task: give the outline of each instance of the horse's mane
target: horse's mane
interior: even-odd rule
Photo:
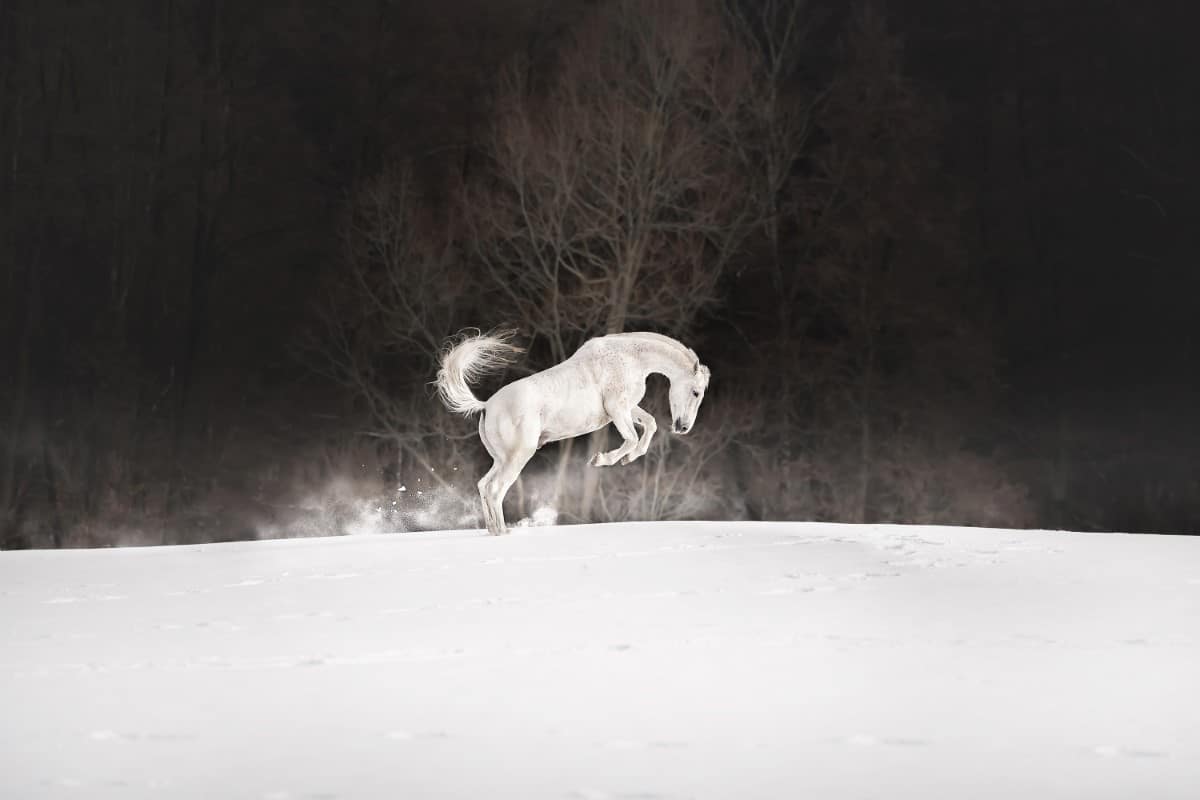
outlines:
[[[625,337],[634,338],[650,341],[669,347],[688,360],[689,366],[693,369],[698,367],[700,362],[697,354],[690,348],[673,338],[653,332],[630,332],[617,335]]]

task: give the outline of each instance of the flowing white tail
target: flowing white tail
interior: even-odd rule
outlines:
[[[516,332],[507,329],[484,334],[466,335],[450,341],[441,356],[441,367],[437,375],[436,384],[440,398],[450,411],[469,417],[485,409],[485,403],[475,397],[469,385],[489,373],[497,371],[512,362],[512,357],[525,351],[511,342]]]
[[[477,331],[447,343],[436,382],[440,397],[451,411],[468,416],[482,411],[478,433],[494,464],[478,484],[487,528],[492,535],[506,532],[502,506],[506,493],[537,449],[549,442],[583,435],[612,423],[622,436],[622,444],[612,451],[594,454],[591,465],[627,464],[644,455],[657,428],[654,417],[638,406],[644,395],[649,373],[665,374],[669,381],[673,433],[686,434],[692,427],[710,379],[710,371],[690,348],[671,338],[653,333],[624,333],[592,338],[568,359],[548,369],[505,385],[485,403],[475,397],[468,385],[477,378],[510,362],[522,349],[512,344],[513,331],[481,334]]]

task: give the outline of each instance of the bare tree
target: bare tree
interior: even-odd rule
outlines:
[[[766,241],[768,270],[776,299],[778,338],[787,340],[799,285],[795,260],[787,258],[784,250],[795,209],[794,185],[798,166],[809,150],[814,118],[829,86],[813,86],[800,80],[809,22],[808,4],[803,0],[761,0],[754,2],[726,0],[725,9],[729,24],[744,46],[738,48],[750,77],[736,115],[725,117],[729,145],[747,175],[745,189],[754,209],[754,222]]]
[[[799,490],[792,465],[797,453],[796,429],[800,418],[797,398],[800,387],[795,361],[795,338],[809,312],[803,305],[805,260],[795,253],[800,183],[797,179],[804,159],[812,154],[811,134],[829,85],[805,79],[805,55],[813,14],[806,0],[724,0],[723,7],[729,26],[743,45],[738,50],[751,77],[736,114],[724,117],[724,129],[744,176],[744,187],[753,210],[753,238],[743,257],[765,274],[771,300],[765,310],[774,328],[757,351],[761,376],[763,408],[772,421],[772,447],[760,454],[770,462],[767,471],[774,476],[777,489],[761,499],[778,511],[770,495],[792,498]]]
[[[447,415],[436,413],[426,382],[432,377],[441,343],[478,309],[478,286],[472,284],[457,253],[452,225],[436,218],[435,208],[423,198],[409,164],[392,164],[358,191],[343,231],[342,270],[326,304],[319,309],[319,325],[301,353],[313,368],[350,390],[366,411],[367,425],[360,433],[394,448],[398,471],[416,469],[432,484],[450,490],[446,477],[452,466],[470,466],[476,459],[473,444]]]
[[[487,179],[473,187],[466,206],[476,253],[515,321],[546,347],[553,361],[565,358],[588,337],[645,326],[680,336],[717,297],[717,282],[745,234],[750,208],[724,126],[750,88],[751,75],[718,9],[703,0],[621,1],[598,10],[563,47],[559,71],[547,87],[530,85],[528,72],[518,65],[508,71],[497,97],[495,125],[485,147],[491,166]],[[598,474],[587,470],[575,516],[586,520],[593,515]],[[571,453],[564,447],[559,474]]]
[[[969,318],[970,299],[962,289],[961,215],[953,183],[944,175],[937,157],[942,115],[938,101],[909,79],[903,63],[903,42],[879,13],[866,5],[856,11],[843,41],[841,62],[817,117],[824,144],[812,152],[812,174],[805,179],[806,201],[799,209],[801,230],[809,245],[803,288],[821,336],[806,353],[813,396],[821,398],[812,411],[812,449],[829,454],[828,493],[838,518],[862,522],[899,507],[894,498],[914,495],[896,488],[920,482],[918,463],[932,460],[927,450],[952,443],[956,416],[946,410],[969,407],[989,383],[991,360],[980,320]],[[904,464],[913,464],[913,474],[904,474]]]

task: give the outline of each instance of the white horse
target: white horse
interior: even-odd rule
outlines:
[[[468,383],[505,365],[522,349],[512,344],[512,331],[461,337],[450,342],[443,353],[436,383],[440,397],[451,411],[468,417],[480,411],[479,436],[495,464],[478,483],[487,530],[495,536],[506,532],[501,502],[535,451],[547,443],[591,433],[613,422],[624,441],[615,451],[596,453],[590,462],[595,467],[629,463],[645,454],[657,427],[654,416],[637,406],[645,394],[647,377],[652,373],[663,374],[670,382],[670,403],[674,433],[686,434],[692,427],[710,379],[710,370],[700,362],[695,352],[672,338],[653,333],[624,333],[591,338],[566,360],[550,368],[502,386],[486,403],[474,397]],[[643,429],[639,438],[635,425]]]

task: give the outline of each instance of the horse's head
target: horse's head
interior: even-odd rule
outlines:
[[[697,360],[691,373],[688,377],[672,381],[670,391],[670,403],[672,419],[672,432],[679,434],[687,434],[693,426],[710,379],[710,370]]]

